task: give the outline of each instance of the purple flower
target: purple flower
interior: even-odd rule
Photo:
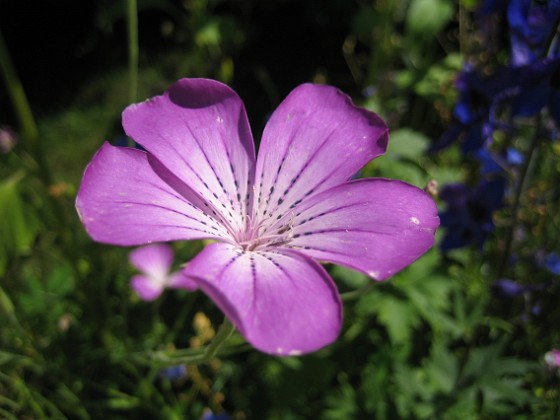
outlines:
[[[145,148],[147,152],[104,144],[86,169],[76,203],[82,222],[95,241],[126,246],[159,241],[206,239],[214,240],[183,269],[183,274],[196,283],[222,310],[248,342],[261,351],[281,355],[295,355],[316,350],[335,340],[341,328],[342,306],[335,284],[318,261],[341,264],[362,272],[377,280],[386,279],[417,259],[432,246],[439,221],[434,201],[420,189],[399,181],[384,179],[348,180],[367,162],[385,152],[388,139],[386,125],[377,115],[354,106],[348,97],[333,87],[307,84],[299,86],[282,102],[267,122],[257,157],[244,106],[235,92],[219,82],[202,79],[181,79],[162,95],[128,107],[122,115],[125,132]]]
[[[173,251],[168,245],[162,244],[153,244],[136,249],[130,253],[130,263],[144,274],[134,275],[130,284],[142,300],[151,301],[157,299],[166,287],[172,288],[177,287],[186,288],[194,291],[197,287],[195,283],[186,279],[182,279],[182,273],[170,273],[170,269],[173,261]]]
[[[494,224],[492,218],[493,213],[501,207],[506,184],[504,178],[498,177],[491,180],[483,180],[474,190],[463,184],[454,184],[446,185],[442,190],[440,196],[447,204],[446,211],[441,214],[441,226],[447,228],[446,233],[440,245],[441,249],[445,251],[471,245],[481,248],[488,235],[494,230]]]

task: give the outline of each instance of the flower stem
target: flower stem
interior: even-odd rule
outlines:
[[[10,57],[8,50],[1,32],[0,33],[0,73],[5,82],[6,88],[11,100],[19,126],[23,144],[31,157],[38,173],[38,178],[45,188],[46,194],[46,200],[58,221],[61,228],[68,226],[68,219],[64,210],[59,200],[49,193],[49,189],[53,183],[52,173],[41,143],[39,139],[39,132],[30,106],[21,82],[16,72]],[[77,266],[77,250],[72,229],[61,229],[62,235],[62,240],[65,246],[65,250],[69,256],[76,276],[80,278],[80,272]]]
[[[16,72],[2,34],[0,31],[0,72],[5,83],[6,89],[11,100],[19,126],[21,136],[25,145],[38,166],[43,183],[48,187],[51,183],[51,175],[40,144],[37,126],[22,84]]]
[[[129,83],[129,102],[132,103],[136,101],[137,97],[138,75],[138,60],[139,54],[138,29],[137,0],[127,0],[127,27],[128,49],[128,61]]]
[[[138,21],[137,0],[127,0],[127,9],[126,13],[127,19],[128,60],[128,77],[129,81],[128,102],[133,103],[137,101],[138,79],[139,44],[138,37]],[[136,147],[133,139],[129,138],[128,143],[129,147]]]
[[[231,322],[225,317],[223,322],[211,343],[209,344],[204,353],[201,363],[209,363],[216,355],[218,351],[222,345],[234,332],[235,328]]]
[[[535,153],[540,142],[541,134],[541,118],[540,114],[536,117],[535,124],[535,130],[524,162],[520,174],[516,187],[513,204],[512,205],[512,221],[507,231],[504,251],[499,269],[497,278],[502,278],[506,271],[509,259],[512,251],[514,231],[516,226],[519,221],[519,212],[521,204],[521,197],[526,185],[528,175]]]
[[[133,355],[137,362],[151,366],[156,365],[159,367],[165,367],[172,366],[183,363],[190,365],[208,364],[217,356],[218,352],[227,354],[231,354],[246,350],[249,346],[236,344],[229,346],[223,346],[227,340],[233,333],[236,328],[226,317],[223,323],[219,328],[217,333],[211,343],[205,348],[192,348],[181,350],[175,350],[171,352],[165,351],[157,351],[145,353],[138,353]]]
[[[14,68],[3,37],[0,31],[0,71],[5,82],[6,88],[10,97],[15,110],[16,117],[18,120],[22,135],[29,144],[29,149],[35,151],[38,144],[37,140],[38,136],[38,132],[32,112],[28,102],[21,82]]]
[[[374,284],[374,280],[369,280],[366,284],[362,286],[355,290],[349,292],[343,293],[341,293],[341,299],[343,302],[346,301],[350,301],[355,299],[366,293],[371,289],[373,288]]]

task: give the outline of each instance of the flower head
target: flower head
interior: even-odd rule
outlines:
[[[128,107],[123,114],[123,126],[127,133],[147,151],[103,145],[87,168],[77,197],[76,206],[87,231],[96,241],[126,246],[162,241],[208,239],[215,240],[190,262],[182,272],[214,301],[253,346],[265,352],[282,355],[295,355],[316,350],[335,340],[341,328],[342,306],[335,285],[319,261],[341,264],[362,272],[377,280],[386,279],[417,259],[432,246],[439,221],[434,201],[421,190],[403,182],[385,179],[348,180],[368,161],[384,153],[388,140],[386,124],[374,113],[355,107],[347,96],[332,87],[307,84],[299,86],[280,105],[266,124],[257,158],[244,106],[235,92],[219,82],[202,79],[181,79],[162,95]]]
[[[131,285],[142,300],[151,301],[157,299],[167,287],[173,288],[179,286],[192,290],[196,289],[196,284],[192,282],[189,284],[188,279],[182,279],[182,272],[170,273],[170,269],[173,262],[173,251],[167,244],[153,244],[136,249],[130,253],[130,263],[144,274],[134,275],[131,281]]]

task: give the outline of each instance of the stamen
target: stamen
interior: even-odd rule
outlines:
[[[271,229],[270,225],[272,218],[261,218],[256,215],[246,215],[246,229],[242,232],[240,232],[234,237],[238,246],[247,251],[253,251],[267,247],[284,245],[290,242],[293,238],[293,231],[294,215],[292,211],[288,224],[284,224],[275,229]]]

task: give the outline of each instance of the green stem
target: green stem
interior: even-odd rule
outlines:
[[[0,72],[5,83],[6,89],[10,97],[18,123],[21,136],[24,144],[35,161],[37,163],[41,178],[45,186],[49,187],[52,183],[52,178],[39,139],[37,126],[22,84],[15,70],[5,42],[2,34],[0,31]]]
[[[208,363],[215,358],[218,353],[225,354],[231,354],[246,350],[249,346],[236,344],[237,345],[224,346],[225,342],[233,333],[235,328],[228,319],[224,319],[224,323],[220,326],[216,335],[210,344],[205,348],[195,348],[180,350],[175,350],[171,352],[165,351],[158,351],[146,353],[141,353],[133,355],[137,362],[154,366],[163,367],[176,365],[181,363],[195,365]]]
[[[516,187],[513,204],[512,205],[512,220],[507,232],[505,246],[497,278],[502,278],[506,271],[513,244],[513,239],[515,228],[519,220],[519,212],[521,204],[521,199],[527,180],[529,170],[537,148],[540,142],[541,130],[541,117],[539,114],[536,118],[535,129],[524,163],[521,170],[519,179]]]
[[[374,284],[374,280],[370,280],[369,282],[357,289],[349,292],[343,293],[341,293],[341,300],[344,301],[350,301],[357,298],[366,293],[371,289],[373,288]]]
[[[29,144],[29,149],[35,152],[38,146],[38,130],[30,107],[28,102],[21,82],[14,68],[3,37],[0,31],[0,70],[13,105],[15,110],[16,117],[20,127],[22,136]]]
[[[226,318],[224,318],[224,321],[218,330],[215,337],[206,349],[203,355],[202,363],[209,363],[213,359],[214,359],[217,353],[220,348],[224,343],[234,332],[235,328],[231,322]]]
[[[128,73],[129,82],[128,103],[133,103],[137,101],[138,78],[139,45],[138,36],[138,23],[137,0],[127,0],[127,27],[128,49]],[[135,147],[134,139],[128,138],[128,147]]]
[[[22,84],[15,70],[1,32],[0,33],[0,72],[5,83],[7,91],[11,99],[12,103],[19,126],[19,130],[25,147],[37,166],[39,178],[46,190],[46,198],[61,227],[68,226],[68,221],[64,209],[59,201],[47,191],[53,183],[53,177],[40,141],[39,140],[39,132]],[[63,231],[62,240],[66,247],[66,251],[70,257],[76,276],[80,279],[80,275],[77,265],[75,237],[72,230],[68,229]]]
[[[129,83],[129,103],[135,102],[137,98],[138,74],[138,61],[139,53],[138,30],[137,0],[127,0],[127,25],[128,47],[128,61]]]

